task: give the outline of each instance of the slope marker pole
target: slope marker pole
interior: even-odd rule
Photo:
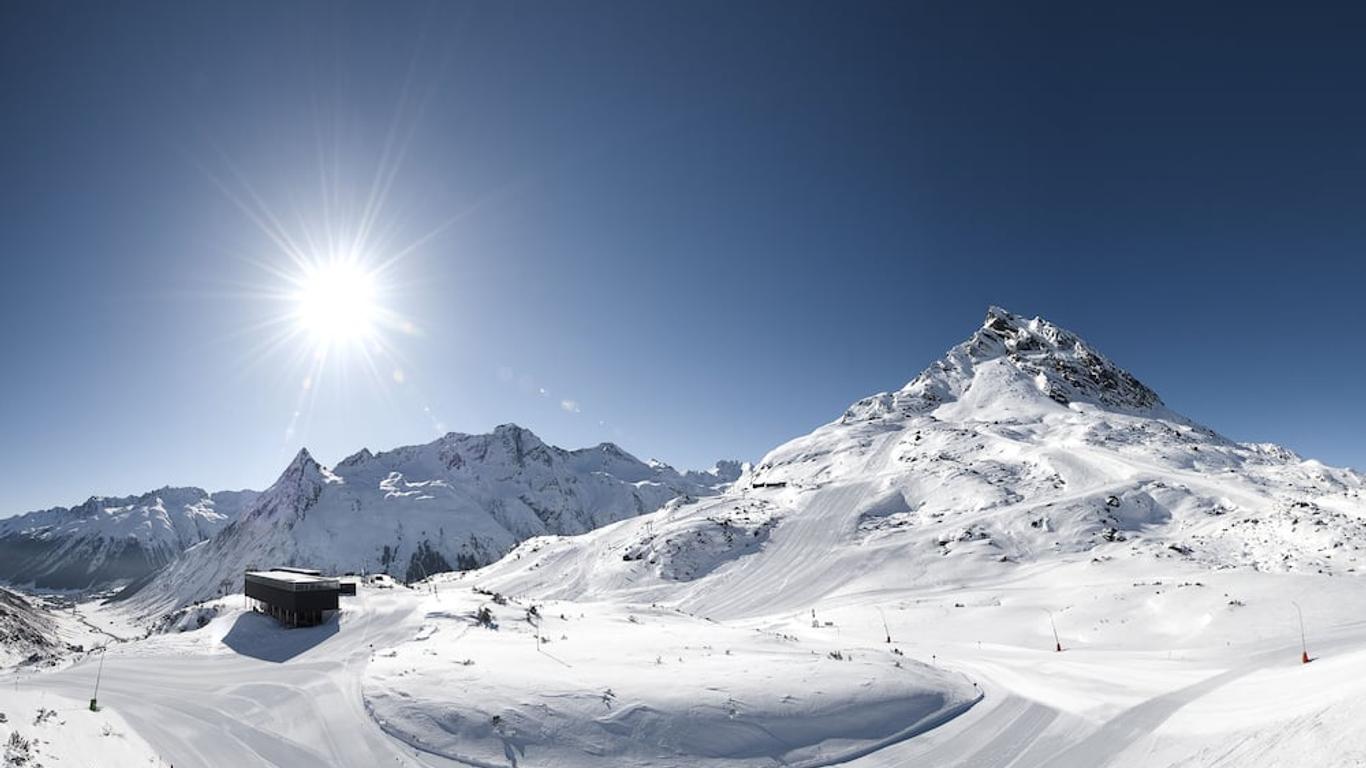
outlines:
[[[101,655],[96,678],[94,691],[90,703],[89,707],[91,711],[98,711],[97,699],[98,695],[98,690],[102,674],[102,669],[103,663],[107,649],[107,644],[101,647]]]
[[[1308,664],[1311,660],[1307,652],[1307,645],[1305,637],[1305,632],[1301,607],[1296,601],[1292,601],[1292,605],[1296,608],[1300,629],[1302,645],[1302,653],[1301,660],[1302,664]]]
[[[1040,609],[1045,611],[1049,616],[1050,624],[1055,641],[1055,652],[1062,652],[1062,648],[1053,615],[1052,611],[1048,609]]]

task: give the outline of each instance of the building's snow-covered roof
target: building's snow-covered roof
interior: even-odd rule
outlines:
[[[255,580],[265,582],[270,582],[272,586],[290,590],[339,588],[340,584],[338,579],[309,574],[288,570],[273,569],[261,571],[246,571],[246,577],[250,580]]]

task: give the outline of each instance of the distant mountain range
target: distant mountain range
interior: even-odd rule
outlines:
[[[741,475],[739,462],[722,462],[707,472],[680,472],[662,463],[640,461],[612,443],[572,451],[548,445],[528,430],[509,423],[481,436],[451,433],[431,443],[374,453],[364,449],[327,469],[303,449],[270,488],[254,497],[238,516],[205,541],[191,547],[166,566],[129,586],[122,595],[149,613],[240,590],[242,570],[252,566],[305,565],[333,572],[385,572],[410,581],[438,572],[479,567],[495,561],[524,539],[545,534],[575,534],[656,510],[674,498],[714,495]]]
[[[210,493],[198,488],[164,488],[128,498],[95,497],[76,507],[40,510],[0,521],[0,580],[50,589],[100,589],[132,584],[135,592],[189,549],[185,563],[172,571],[180,589],[197,600],[231,584],[246,563],[318,565],[334,570],[387,571],[401,578],[419,578],[423,573],[485,565],[528,536],[550,533],[575,533],[655,509],[678,495],[710,495],[740,476],[740,463],[724,460],[711,470],[680,472],[658,461],[642,462],[611,443],[574,451],[548,446],[527,429],[505,424],[488,435],[449,434],[431,443],[378,453],[362,450],[327,470],[303,450],[267,492],[237,491]]]
[[[56,507],[0,520],[0,580],[49,589],[89,589],[106,587],[142,577],[171,561],[187,548],[206,540],[224,528],[257,498],[254,491],[226,491],[211,494],[201,489],[164,487],[135,497],[94,497],[73,508]]]

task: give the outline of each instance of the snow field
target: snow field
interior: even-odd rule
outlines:
[[[828,765],[910,737],[967,710],[980,695],[964,676],[916,662],[885,645],[842,643],[835,633],[805,631],[804,636],[717,624],[671,609],[648,606],[547,602],[496,604],[490,597],[450,586],[426,601],[423,627],[414,640],[377,653],[366,672],[366,705],[388,733],[427,752],[477,765],[589,766],[608,762],[668,766]],[[479,610],[488,609],[496,628],[479,623]]]
[[[115,709],[103,707],[97,712],[89,711],[87,700],[78,700],[45,691],[0,687],[0,765],[22,768],[29,766],[113,766],[132,768],[142,766],[162,768],[168,765],[128,724]]]

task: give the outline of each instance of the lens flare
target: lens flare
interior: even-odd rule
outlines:
[[[376,277],[356,261],[336,259],[309,266],[297,280],[294,316],[300,329],[305,332],[316,347],[325,350],[364,342],[376,336],[380,310],[378,303]]]

